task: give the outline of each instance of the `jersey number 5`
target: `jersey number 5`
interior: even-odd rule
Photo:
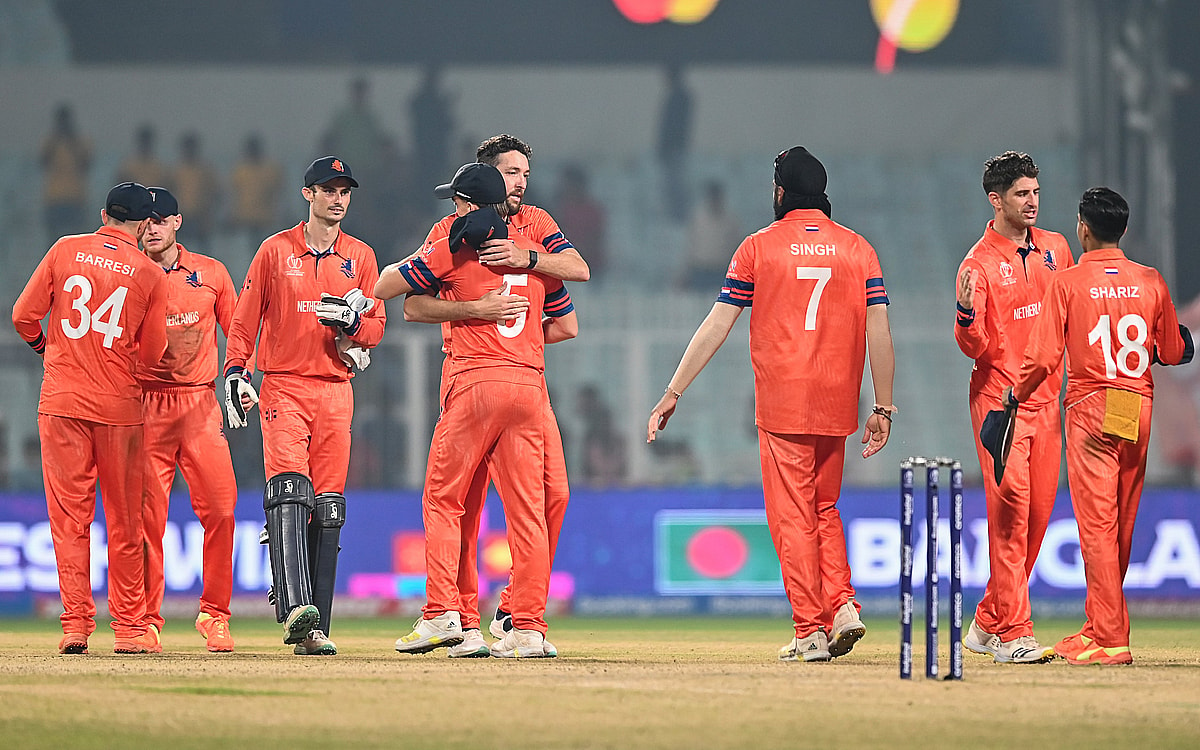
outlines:
[[[817,282],[808,304],[806,312],[804,330],[816,330],[816,317],[821,297],[825,287],[831,279],[832,269],[828,267],[796,267],[796,276],[797,280],[813,280]]]
[[[527,313],[513,321],[510,325],[503,322],[497,322],[498,333],[505,338],[515,338],[521,333],[525,325]],[[504,286],[501,294],[508,295],[514,294],[514,287],[528,287],[528,274],[505,274],[503,278]]]
[[[104,348],[111,348],[114,339],[119,338],[124,331],[119,322],[128,290],[125,286],[118,286],[100,305],[94,312],[87,305],[91,298],[93,290],[89,279],[81,275],[72,275],[65,282],[63,291],[69,294],[78,288],[79,294],[72,302],[72,309],[79,313],[79,322],[73,325],[67,317],[59,321],[64,332],[70,339],[80,339],[90,330],[104,336],[103,343]]]
[[[1100,316],[1097,324],[1089,333],[1089,344],[1100,343],[1105,365],[1105,376],[1109,379],[1115,379],[1118,373],[1131,378],[1140,377],[1150,365],[1151,359],[1145,345],[1148,337],[1148,325],[1140,315],[1131,313],[1120,318],[1116,327],[1116,335],[1120,346],[1114,358],[1112,350],[1112,332],[1110,326],[1110,316],[1106,314]],[[1131,368],[1129,360],[1134,357],[1135,365]]]

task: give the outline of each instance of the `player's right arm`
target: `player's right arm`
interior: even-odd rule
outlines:
[[[409,294],[404,300],[404,319],[409,322],[438,323],[475,319],[497,322],[515,320],[525,314],[529,307],[529,300],[523,296],[502,294],[502,288],[498,287],[476,300],[468,301],[445,300],[428,294]]]
[[[53,297],[53,282],[50,259],[54,252],[52,248],[41,261],[14,304],[12,314],[12,320],[14,327],[23,340],[41,356],[45,354],[46,338],[41,326],[41,322],[49,312]]]
[[[987,287],[986,278],[979,264],[968,257],[960,266],[956,281],[956,304],[957,312],[955,328],[955,340],[963,354],[974,360],[980,358],[987,350],[990,343],[985,324],[985,316],[987,296]]]
[[[227,376],[232,368],[240,368],[245,370],[253,352],[257,341],[265,307],[268,297],[266,287],[269,282],[269,272],[267,258],[269,254],[264,243],[252,262],[235,305],[231,323],[227,333],[226,357],[221,372]]]
[[[867,419],[862,440],[866,447],[861,455],[866,459],[885,446],[889,438],[891,425],[890,414],[894,411],[893,390],[895,365],[894,350],[886,304],[869,305],[866,314],[866,335],[868,347],[868,356],[876,405],[881,406],[888,412],[886,416],[874,411]]]

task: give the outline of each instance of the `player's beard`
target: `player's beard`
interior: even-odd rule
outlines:
[[[502,217],[506,218],[517,214],[523,204],[523,198],[510,195],[500,206],[501,210],[499,211]]]

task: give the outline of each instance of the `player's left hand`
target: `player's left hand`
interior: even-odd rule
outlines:
[[[478,251],[479,260],[482,265],[489,266],[502,266],[520,269],[525,269],[529,265],[530,257],[529,251],[518,247],[511,239],[491,239],[484,242],[482,247]]]
[[[863,458],[868,458],[876,453],[886,445],[890,436],[891,421],[880,414],[872,413],[866,420],[864,432],[860,442],[866,446],[862,452]]]
[[[647,443],[652,443],[656,438],[657,431],[665,428],[670,418],[675,412],[679,397],[668,391],[660,399],[651,412],[648,423],[647,438]]]

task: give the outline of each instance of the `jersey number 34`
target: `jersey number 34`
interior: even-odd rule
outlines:
[[[104,348],[111,348],[113,341],[121,336],[123,329],[120,325],[121,314],[128,290],[126,286],[118,286],[94,311],[87,307],[93,292],[90,280],[83,275],[71,275],[65,282],[63,291],[69,294],[78,289],[79,293],[72,302],[72,309],[78,313],[79,319],[78,323],[71,323],[72,316],[59,321],[64,332],[70,339],[80,339],[90,330],[102,335]]]

